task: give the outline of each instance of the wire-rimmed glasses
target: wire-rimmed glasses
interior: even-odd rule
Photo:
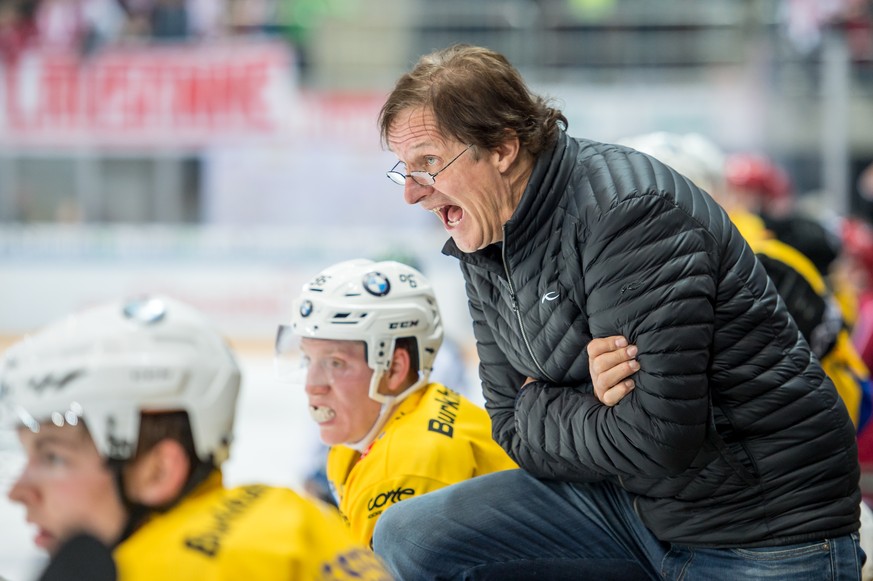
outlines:
[[[422,186],[431,186],[435,184],[436,177],[444,171],[462,155],[474,145],[470,144],[443,167],[435,173],[431,173],[426,171],[412,171],[408,175],[396,170],[403,162],[399,161],[386,173],[387,177],[397,184],[402,186],[405,185],[407,178],[412,178],[415,183]]]

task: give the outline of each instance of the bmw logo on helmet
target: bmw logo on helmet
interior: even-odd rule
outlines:
[[[390,290],[390,284],[386,276],[378,272],[374,271],[364,275],[363,281],[363,285],[366,291],[375,296],[379,297],[387,295]]]
[[[313,311],[313,303],[307,299],[302,302],[299,308],[299,312],[302,317],[308,317]]]
[[[153,324],[163,319],[166,314],[166,306],[164,302],[159,299],[153,298],[139,298],[128,301],[123,308],[123,312],[126,317],[144,324]]]

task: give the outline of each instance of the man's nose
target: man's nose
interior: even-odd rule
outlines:
[[[312,383],[307,381],[305,385],[305,390],[306,394],[311,396],[318,395],[323,395],[329,391],[329,385],[324,383]]]
[[[314,365],[310,364],[306,370],[305,385],[305,390],[307,394],[318,395],[326,393],[329,388],[330,381],[327,373],[323,370],[321,365]]]
[[[415,182],[411,177],[408,176],[404,187],[404,199],[407,204],[414,205],[418,203],[432,191],[432,186],[422,186]]]

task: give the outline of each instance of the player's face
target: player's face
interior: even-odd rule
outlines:
[[[99,454],[88,432],[82,425],[58,427],[50,423],[42,424],[37,434],[23,427],[19,429],[19,436],[27,456],[27,464],[9,492],[9,499],[25,506],[28,522],[36,526],[35,544],[52,554],[64,541],[76,533],[87,532],[110,546],[120,537],[127,519],[127,515],[116,488],[115,479]]]
[[[412,108],[398,116],[388,134],[390,148],[402,162],[397,171],[406,174],[415,171],[423,171],[433,174],[439,172],[433,185],[421,186],[412,178],[405,179],[404,198],[408,204],[417,204],[436,215],[461,251],[470,253],[503,239],[503,224],[511,217],[517,202],[509,183],[498,167],[498,157],[491,153],[478,151],[475,147],[466,152],[469,144],[445,138],[437,130],[433,113],[426,109]]]
[[[342,341],[302,338],[301,348],[306,361],[306,390],[311,418],[318,424],[322,441],[329,445],[358,442],[367,434],[378,418],[381,405],[369,397],[369,386],[373,372],[366,363],[364,343],[359,341]]]

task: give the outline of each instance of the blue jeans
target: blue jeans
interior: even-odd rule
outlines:
[[[657,540],[634,513],[629,495],[618,487],[607,483],[583,484],[538,480],[522,470],[512,470],[478,477],[392,506],[378,519],[372,546],[401,581],[427,580],[546,579],[646,580],[790,579],[794,581],[858,581],[864,556],[856,534],[797,545],[751,549],[716,549],[673,545]]]

